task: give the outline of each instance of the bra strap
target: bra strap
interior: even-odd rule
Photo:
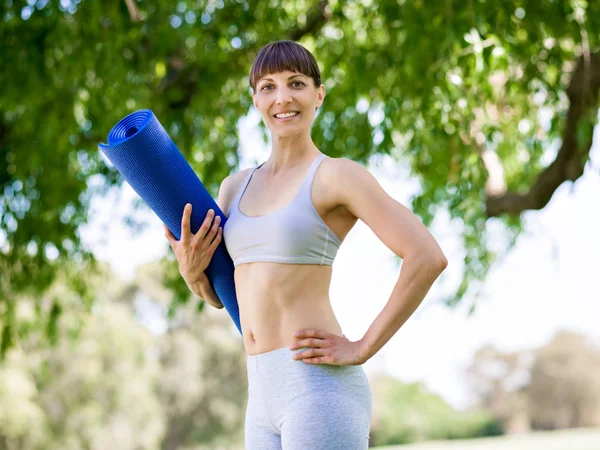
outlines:
[[[309,195],[310,194],[312,187],[314,177],[322,161],[329,156],[322,154],[317,156],[311,165],[303,181],[301,188],[301,190],[308,191]]]
[[[251,178],[254,173],[260,166],[256,166],[249,172],[244,181],[242,185],[238,191],[234,200],[231,205],[227,216],[229,217],[230,213],[234,210],[234,207],[236,207],[240,200],[248,185]]]

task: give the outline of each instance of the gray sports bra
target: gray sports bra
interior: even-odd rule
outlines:
[[[293,264],[307,264],[332,265],[341,241],[322,219],[312,203],[311,190],[314,176],[320,164],[327,156],[322,153],[315,158],[303,180],[301,187],[292,201],[283,207],[271,213],[260,216],[247,216],[239,210],[239,203],[255,171],[265,163],[253,169],[247,176],[230,209],[228,218],[223,229],[224,242],[235,266],[245,263],[256,262],[273,262]]]

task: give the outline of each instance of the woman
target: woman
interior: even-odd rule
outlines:
[[[235,265],[235,282],[248,369],[249,389],[245,430],[246,449],[341,450],[367,449],[371,415],[371,390],[362,365],[380,349],[412,314],[448,263],[436,242],[416,216],[385,193],[373,176],[359,164],[344,158],[330,158],[321,153],[311,139],[310,130],[316,112],[325,99],[325,88],[321,83],[318,65],[310,52],[296,42],[280,41],[265,46],[256,57],[249,76],[253,100],[271,134],[272,147],[269,159],[259,166],[230,175],[222,182],[217,203],[228,218],[223,232],[219,217],[210,210],[196,235],[190,233],[191,204],[183,212],[181,241],[177,241],[165,225],[165,233],[176,255],[181,273],[192,292],[216,308],[223,308],[204,272],[222,237]],[[359,218],[364,221],[390,249],[404,260],[398,281],[388,302],[361,340],[351,341],[345,337],[332,309],[328,295],[334,258],[341,243]]]

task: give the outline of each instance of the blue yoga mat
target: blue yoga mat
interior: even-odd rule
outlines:
[[[213,209],[221,218],[221,227],[227,220],[225,216],[151,110],[144,109],[133,112],[122,119],[110,130],[106,144],[100,143],[99,148],[136,192],[150,207],[167,226],[176,238],[180,239],[182,213],[186,203],[192,203],[192,212],[190,222],[192,232],[196,233],[204,220],[208,210]],[[210,281],[217,295],[230,315],[241,334],[239,312],[234,283],[234,267],[223,241],[219,245],[205,273]]]

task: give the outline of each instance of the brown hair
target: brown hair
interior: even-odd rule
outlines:
[[[253,92],[256,90],[256,85],[261,78],[267,74],[282,72],[287,70],[301,73],[312,78],[316,87],[321,86],[321,77],[318,65],[314,57],[311,52],[301,45],[293,41],[287,40],[283,40],[269,43],[260,50],[253,63],[250,73],[249,82]]]

